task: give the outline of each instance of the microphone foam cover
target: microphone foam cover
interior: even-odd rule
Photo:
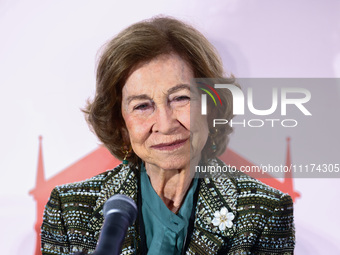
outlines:
[[[125,195],[120,194],[116,194],[108,199],[105,203],[103,208],[104,218],[105,218],[112,213],[117,213],[115,212],[121,213],[129,217],[129,224],[132,225],[136,219],[137,215],[137,208],[136,204],[133,199]]]

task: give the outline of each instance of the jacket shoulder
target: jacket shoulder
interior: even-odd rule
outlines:
[[[99,199],[102,197],[102,192],[109,182],[122,176],[126,175],[130,168],[119,165],[113,169],[102,173],[83,181],[61,185],[54,188],[48,201],[45,207],[43,222],[41,230],[42,254],[67,254],[79,251],[94,251],[97,242],[97,238],[94,231],[89,224]]]
[[[258,202],[263,201],[263,202],[268,201],[272,204],[277,204],[274,202],[278,202],[281,200],[291,200],[289,195],[262,182],[238,170],[233,170],[229,168],[228,172],[220,174],[216,180],[219,181],[220,179],[227,178],[231,180],[235,186],[237,193],[238,199],[242,200],[243,199],[247,199],[253,198],[257,200]],[[214,163],[218,165],[228,167],[222,160],[216,159]]]
[[[235,177],[236,187],[237,189],[239,194],[239,198],[250,197],[254,197],[261,198],[264,200],[278,201],[286,197],[290,197],[289,195],[264,183],[247,175],[243,174],[236,178]]]
[[[120,173],[120,171],[124,171],[122,165],[117,165],[114,169],[108,170],[104,172],[85,180],[77,182],[69,183],[57,186],[54,188],[54,192],[58,193],[61,197],[69,196],[73,196],[77,197],[82,196],[89,196],[98,197],[101,191],[103,186],[106,182]]]

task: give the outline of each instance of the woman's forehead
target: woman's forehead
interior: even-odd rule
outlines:
[[[149,91],[150,92],[157,90],[166,92],[172,87],[182,84],[186,84],[189,85],[193,77],[193,73],[191,67],[181,57],[176,54],[171,54],[169,55],[163,55],[159,56],[148,62],[141,65],[134,70],[127,79],[125,84],[123,88],[123,94],[125,93],[129,94],[143,91],[145,92]]]

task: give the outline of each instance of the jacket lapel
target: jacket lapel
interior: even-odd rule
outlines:
[[[193,235],[188,247],[187,254],[216,254],[222,247],[226,247],[228,245],[228,241],[235,233],[236,229],[234,223],[231,228],[227,228],[222,232],[218,227],[213,225],[211,221],[214,219],[214,213],[221,210],[222,207],[226,207],[228,211],[233,213],[236,219],[237,190],[232,178],[225,176],[214,176],[214,180],[206,178],[202,179],[197,203]]]
[[[103,186],[98,197],[93,213],[88,225],[90,229],[94,231],[95,238],[98,240],[101,229],[104,221],[103,212],[103,207],[106,201],[112,196],[116,194],[123,194],[133,199],[137,204],[137,179],[135,174],[129,166],[120,165],[113,170],[115,171],[110,171],[106,180],[103,184]],[[135,229],[134,225],[128,228],[128,234],[131,229]]]

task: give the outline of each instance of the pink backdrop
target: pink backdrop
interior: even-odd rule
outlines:
[[[221,53],[226,71],[240,77],[260,77],[289,78],[293,77],[314,78],[320,77],[327,78],[340,77],[340,2],[335,0],[319,1],[248,0],[206,1],[121,1],[118,5],[113,1],[59,1],[55,2],[38,0],[28,1],[5,1],[0,1],[0,66],[1,152],[0,168],[2,172],[0,189],[2,254],[34,254],[36,242],[35,227],[37,205],[33,195],[40,193],[28,193],[36,187],[39,147],[38,136],[43,135],[44,178],[48,181],[99,147],[98,141],[88,128],[80,110],[84,105],[87,98],[93,96],[95,80],[95,63],[97,51],[106,41],[123,28],[134,22],[160,14],[170,15],[191,23],[206,35]],[[328,115],[323,114],[301,133],[291,130],[279,130],[274,134],[267,134],[261,131],[255,135],[238,128],[231,138],[230,148],[255,164],[270,160],[274,164],[284,164],[286,160],[286,137],[291,137],[291,159],[293,163],[307,163],[315,159],[329,163],[339,163],[339,134],[335,126],[339,124],[339,113],[336,102],[340,101],[340,86],[320,89],[315,97],[322,98],[332,110]],[[305,179],[293,179],[294,190],[302,195],[295,200],[295,216],[297,239],[296,254],[340,254],[338,230],[340,226],[338,195],[340,191],[340,179]]]

